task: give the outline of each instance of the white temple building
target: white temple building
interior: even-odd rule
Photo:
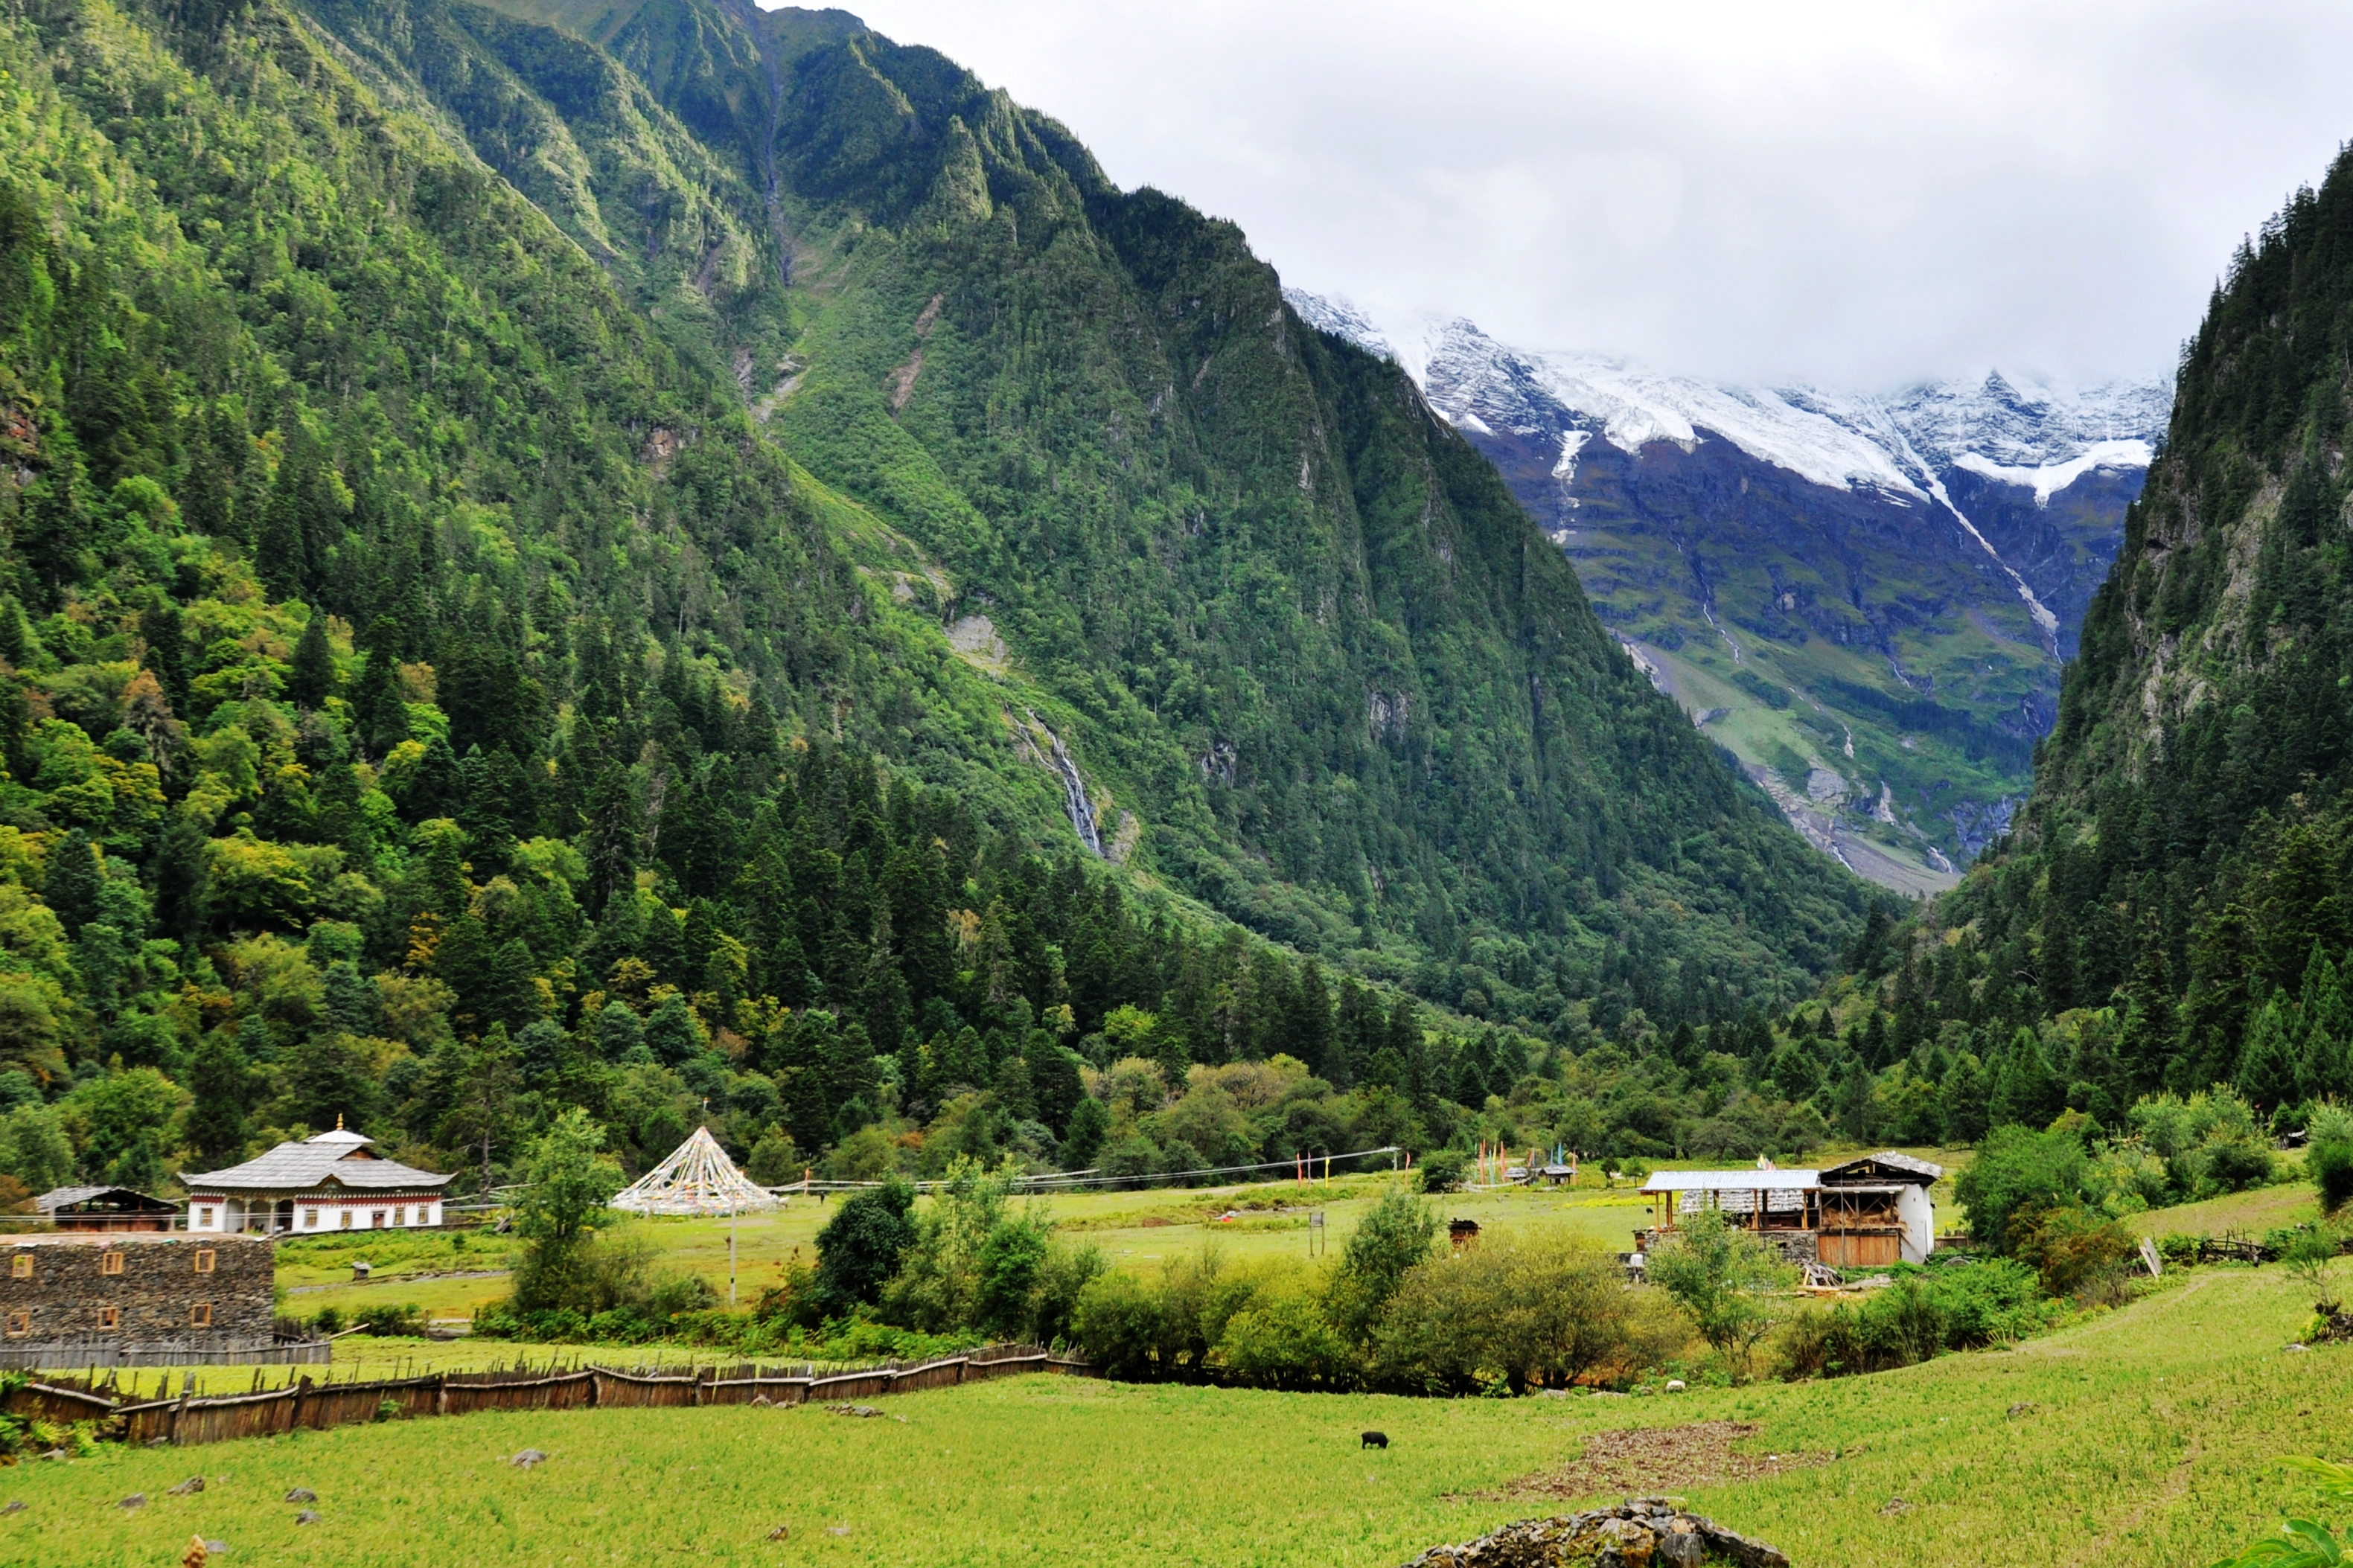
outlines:
[[[376,1154],[368,1137],[342,1129],[301,1141],[282,1143],[251,1161],[221,1171],[181,1174],[188,1192],[187,1223],[190,1232],[284,1234],[438,1226],[442,1223],[444,1188],[454,1177],[420,1171]]]

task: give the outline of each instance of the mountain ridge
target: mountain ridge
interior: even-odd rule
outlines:
[[[253,646],[206,643],[192,687],[165,715],[206,758],[263,747],[250,780],[176,763],[151,837],[107,839],[108,862],[172,890],[137,927],[205,943],[301,935],[343,856],[338,959],[449,986],[452,1031],[523,1022],[529,984],[560,1014],[651,973],[716,1034],[763,996],[854,1017],[914,1085],[930,1035],[1006,1016],[1003,983],[961,991],[1018,853],[1102,861],[1106,913],[1084,878],[1035,895],[1041,939],[1022,986],[1034,1017],[1065,1004],[1082,1032],[1127,1003],[1176,1018],[1154,1049],[1195,1060],[1255,1038],[1261,937],[1471,1016],[1560,1042],[1725,1016],[1803,993],[1848,944],[1868,890],[1814,857],[1616,650],[1565,564],[1494,473],[1394,367],[1304,326],[1240,234],[1157,192],[1113,189],[1073,136],[928,50],[880,38],[846,17],[659,0],[561,27],[450,0],[263,0],[227,8],[58,0],[5,25],[12,67],[105,174],[17,127],[11,157],[61,256],[106,256],[115,288],[201,302],[153,319],[170,395],[31,394],[37,461],[0,499],[26,517],[12,584],[37,631],[11,660],[36,695],[179,656],[141,616],[231,617]],[[420,846],[464,841],[492,882],[513,839],[578,901],[564,923],[536,926],[452,869],[423,892]],[[57,499],[95,538],[131,479],[146,530],[216,563],[196,587],[137,552],[119,559],[54,545]],[[97,189],[136,191],[187,280],[89,219]],[[247,862],[290,868],[283,907],[187,894]],[[311,782],[369,800],[375,827],[330,844]],[[836,747],[920,800],[844,795]],[[0,802],[43,836],[65,820],[47,784]],[[80,699],[80,750],[133,744]],[[66,416],[81,421],[89,479],[66,480]],[[411,922],[463,932],[442,966]],[[679,909],[692,920],[684,961],[663,933]],[[11,754],[17,779],[45,778],[38,747]],[[110,626],[101,644],[73,629],[74,604]],[[869,1100],[832,1092],[810,1129]]]
[[[1657,682],[1735,753],[1808,839],[1878,881],[1908,892],[1949,887],[1962,863],[1997,835],[2029,783],[2030,749],[2054,718],[2059,670],[2147,459],[2163,390],[2125,382],[2081,393],[2018,384],[1997,374],[1862,396],[1802,386],[1729,386],[1650,372],[1608,356],[1524,353],[1492,341],[1462,319],[1431,318],[1388,333],[1348,303],[1293,290],[1303,312],[1415,374],[1440,411],[1504,469],[1520,499],[1571,558],[1605,620]]]

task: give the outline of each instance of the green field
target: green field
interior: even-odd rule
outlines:
[[[1100,1246],[1113,1268],[1148,1270],[1211,1241],[1236,1262],[1273,1256],[1309,1257],[1311,1213],[1322,1212],[1326,1226],[1314,1247],[1336,1258],[1362,1216],[1398,1178],[1386,1173],[1306,1184],[1268,1183],[1206,1188],[1054,1194],[1039,1199],[1066,1237]],[[308,1317],[331,1305],[347,1315],[373,1305],[417,1303],[431,1319],[459,1320],[506,1296],[516,1242],[477,1233],[461,1254],[438,1237],[337,1237],[293,1243],[281,1249],[277,1273],[286,1310]],[[1582,1187],[1524,1188],[1449,1194],[1431,1200],[1443,1219],[1463,1218],[1507,1231],[1569,1231],[1620,1251],[1630,1247],[1633,1231],[1651,1222],[1645,1200],[1624,1185],[1603,1191],[1588,1171]],[[772,1214],[744,1216],[733,1224],[737,1301],[748,1307],[794,1260],[814,1261],[816,1237],[834,1205],[795,1195]],[[660,1247],[665,1266],[701,1274],[724,1297],[728,1288],[730,1222],[724,1219],[626,1220],[612,1234],[648,1236]],[[1967,1152],[1923,1148],[1906,1151],[1944,1164],[1949,1173],[1935,1191],[1943,1226],[1950,1228],[1961,1219],[1951,1197],[1951,1176],[1968,1158]],[[374,1265],[369,1283],[353,1284],[350,1263],[363,1258]],[[1824,1165],[1862,1151],[1819,1154]]]
[[[1755,1424],[1740,1452],[1835,1458],[1730,1485],[1660,1467],[1653,1484],[1787,1550],[1799,1565],[2118,1563],[2202,1565],[2303,1499],[2269,1461],[2319,1446],[2353,1399],[2353,1353],[2285,1352],[2306,1311],[2283,1271],[2211,1268],[2179,1278],[2131,1307],[2013,1349],[1959,1355],[1873,1378],[1649,1396],[1432,1401],[1020,1379],[886,1401],[891,1419],[847,1420],[817,1409],[728,1409],[483,1415],[184,1450],[110,1450],[94,1458],[25,1465],[0,1484],[25,1510],[0,1519],[0,1561],[147,1565],[174,1561],[193,1531],[228,1542],[234,1562],[303,1564],[640,1563],[682,1556],[717,1563],[1388,1564],[1506,1520],[1569,1505],[1468,1497],[1577,1458],[1596,1433],[1724,1420]],[[299,1529],[282,1494],[299,1485],[317,1490],[322,1523]],[[1355,1434],[1370,1426],[1391,1434],[1388,1453],[1359,1453]],[[527,1446],[552,1457],[529,1473],[502,1461]],[[165,1489],[201,1472],[204,1494],[168,1498]],[[113,1507],[133,1491],[151,1500],[136,1511]]]
[[[1114,1267],[1148,1269],[1211,1240],[1236,1260],[1280,1254],[1308,1258],[1311,1212],[1325,1215],[1325,1233],[1314,1245],[1336,1257],[1362,1215],[1395,1179],[1385,1175],[1321,1183],[1057,1194],[1039,1199],[1067,1236],[1098,1245]],[[282,1250],[277,1272],[287,1310],[309,1317],[331,1305],[348,1314],[372,1305],[417,1303],[433,1318],[456,1319],[507,1296],[509,1279],[433,1277],[511,1267],[514,1247],[492,1237],[475,1238],[463,1257],[401,1237],[377,1239],[335,1237],[331,1247],[306,1241]],[[1433,1200],[1442,1215],[1512,1229],[1569,1229],[1622,1251],[1649,1212],[1639,1194],[1622,1187],[1609,1193],[1589,1186],[1577,1190],[1529,1189],[1454,1194]],[[733,1221],[737,1301],[748,1307],[794,1258],[814,1262],[816,1237],[834,1207],[796,1195],[775,1212]],[[723,1219],[633,1219],[615,1227],[614,1236],[644,1235],[656,1241],[667,1267],[700,1273],[724,1296],[728,1287],[730,1221]],[[375,1265],[369,1283],[352,1284],[351,1261],[365,1258]]]

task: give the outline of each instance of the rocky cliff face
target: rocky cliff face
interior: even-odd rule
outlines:
[[[1860,397],[1808,387],[1739,387],[1667,376],[1598,356],[1519,353],[1458,319],[1388,335],[1344,302],[1293,293],[1306,317],[1399,361],[1426,386],[1433,404],[1492,460],[1574,564],[1605,624],[1708,734],[1724,743],[1814,843],[1883,884],[1915,890],[1940,886],[2001,828],[2028,783],[2032,745],[2055,718],[2060,663],[2073,654],[2084,607],[2113,556],[2169,403],[2163,386],[2123,383],[2079,393],[2016,384],[1999,375]]]

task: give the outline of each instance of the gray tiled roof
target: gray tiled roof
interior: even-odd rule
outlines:
[[[37,1211],[46,1213],[99,1197],[119,1193],[159,1211],[175,1206],[129,1188],[109,1185],[58,1187],[33,1199]]]
[[[1825,1181],[1867,1164],[1875,1164],[1890,1171],[1908,1173],[1932,1181],[1941,1178],[1944,1173],[1942,1166],[1893,1151],[1883,1151],[1823,1169],[1820,1173]]]
[[[382,1190],[438,1186],[452,1179],[451,1175],[429,1173],[364,1152],[368,1141],[353,1134],[328,1133],[305,1142],[282,1143],[255,1159],[221,1171],[181,1174],[181,1180],[192,1192],[247,1190],[306,1191],[332,1182],[353,1189]]]
[[[40,1194],[34,1200],[37,1208],[45,1211],[80,1201],[110,1189],[102,1187],[61,1187]]]

